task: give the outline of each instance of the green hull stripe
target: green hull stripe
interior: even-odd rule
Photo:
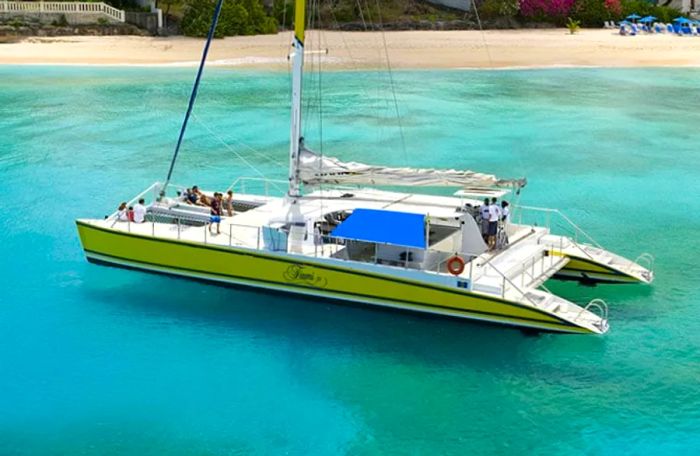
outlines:
[[[177,266],[166,266],[155,263],[140,261],[118,256],[104,254],[99,252],[92,251],[85,249],[86,252],[120,261],[130,263],[147,265],[161,268],[208,275],[260,283],[310,290],[316,293],[324,293],[316,288],[296,284],[284,283],[262,279],[245,277]],[[477,314],[505,318],[513,320],[518,320],[557,325],[557,322],[535,319],[524,317],[517,317],[495,313],[473,310],[466,310],[454,307],[429,304],[406,300],[392,298],[390,302],[394,302],[423,307],[441,309],[449,311],[456,311],[467,314]],[[386,301],[375,296],[358,293],[352,293],[334,290],[330,293],[351,297],[355,297],[379,301]],[[564,320],[559,319],[556,315],[550,315],[559,320],[562,326],[574,328],[580,328],[580,327]],[[474,296],[475,300],[481,298]]]
[[[324,263],[315,263],[302,260],[290,259],[278,256],[267,255],[245,249],[220,247],[205,245],[184,241],[176,241],[154,237],[150,237],[102,228],[76,221],[77,225],[108,233],[112,235],[132,237],[144,240],[191,247],[200,249],[231,253],[287,263],[296,265],[300,264],[364,277],[372,277],[398,283],[402,283],[440,291],[464,297],[464,292],[423,282],[412,281],[407,279],[389,276],[383,274],[360,271],[338,267]],[[543,311],[539,309],[514,302],[487,296],[469,294],[475,298],[522,308],[558,320],[565,325],[578,327],[555,315]],[[93,252],[97,254],[104,255],[99,252]],[[532,320],[541,322],[545,320]]]
[[[622,272],[610,267],[610,266],[592,261],[589,259],[576,256],[568,255],[569,258],[589,264],[606,270],[610,273],[616,275],[627,275]],[[601,271],[592,271],[575,268],[570,268],[565,265],[562,269],[567,270],[573,270],[585,272],[591,272],[606,273]]]

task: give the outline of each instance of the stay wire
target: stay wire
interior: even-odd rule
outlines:
[[[476,3],[478,2],[473,2],[473,5],[475,14],[479,28],[484,48],[487,54],[489,62],[489,66],[493,69],[493,62],[491,54],[488,45],[485,34],[479,14],[478,9]]]
[[[218,0],[215,9],[200,63],[193,87],[188,106],[181,128],[176,146],[164,185],[161,191],[163,197],[171,179],[174,168],[182,143],[188,123],[190,117],[195,103],[202,75],[210,47],[219,18],[224,0]]]
[[[382,37],[386,61],[392,95],[402,144],[402,148],[404,156],[404,160],[407,161],[407,152],[404,132],[397,98],[394,81],[392,68],[390,60],[384,27],[382,21],[381,8],[378,0],[375,0],[376,2],[378,18]]]
[[[218,135],[212,130],[203,122],[198,119],[196,115],[192,115],[193,119],[201,126],[206,130],[224,146],[224,147],[235,155],[246,165],[262,178],[267,179],[268,177],[259,170],[225,141],[225,140]],[[270,183],[281,192],[282,190],[273,182]]]

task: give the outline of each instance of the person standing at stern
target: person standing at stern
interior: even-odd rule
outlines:
[[[211,200],[210,208],[210,215],[211,213],[209,230],[212,235],[213,233],[213,225],[216,224],[217,226],[217,233],[215,234],[220,234],[220,227],[221,217],[223,202],[222,194],[217,192]]]
[[[488,246],[490,250],[495,249],[496,245],[496,241],[498,229],[498,223],[501,217],[501,208],[498,206],[496,198],[492,198],[491,203],[488,207]]]

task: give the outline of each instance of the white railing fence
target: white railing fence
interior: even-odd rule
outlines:
[[[115,8],[102,2],[97,3],[81,2],[55,2],[33,1],[6,1],[0,0],[0,13],[59,13],[82,14],[89,14],[100,13],[117,21],[121,22],[125,22],[125,12]]]

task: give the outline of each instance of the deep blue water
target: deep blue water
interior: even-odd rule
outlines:
[[[231,289],[164,277],[89,265],[83,258],[73,221],[79,217],[100,217],[165,174],[193,77],[193,69],[0,67],[0,278],[0,454],[422,454],[690,454],[700,452],[700,337],[698,235],[700,228],[700,132],[700,69],[670,69],[397,72],[395,78],[405,143],[404,150],[386,77],[373,72],[324,73],[321,103],[311,80],[307,88],[307,143],[342,158],[398,165],[463,167],[510,177],[527,176],[530,182],[521,203],[560,208],[608,248],[633,258],[642,251],[655,254],[657,279],[653,286],[587,288],[572,284],[553,284],[553,290],[579,303],[598,296],[611,303],[611,330],[606,336],[526,336],[515,330]],[[285,178],[289,80],[287,74],[209,70],[174,180],[222,190],[240,174],[255,175],[220,139],[266,176]]]

